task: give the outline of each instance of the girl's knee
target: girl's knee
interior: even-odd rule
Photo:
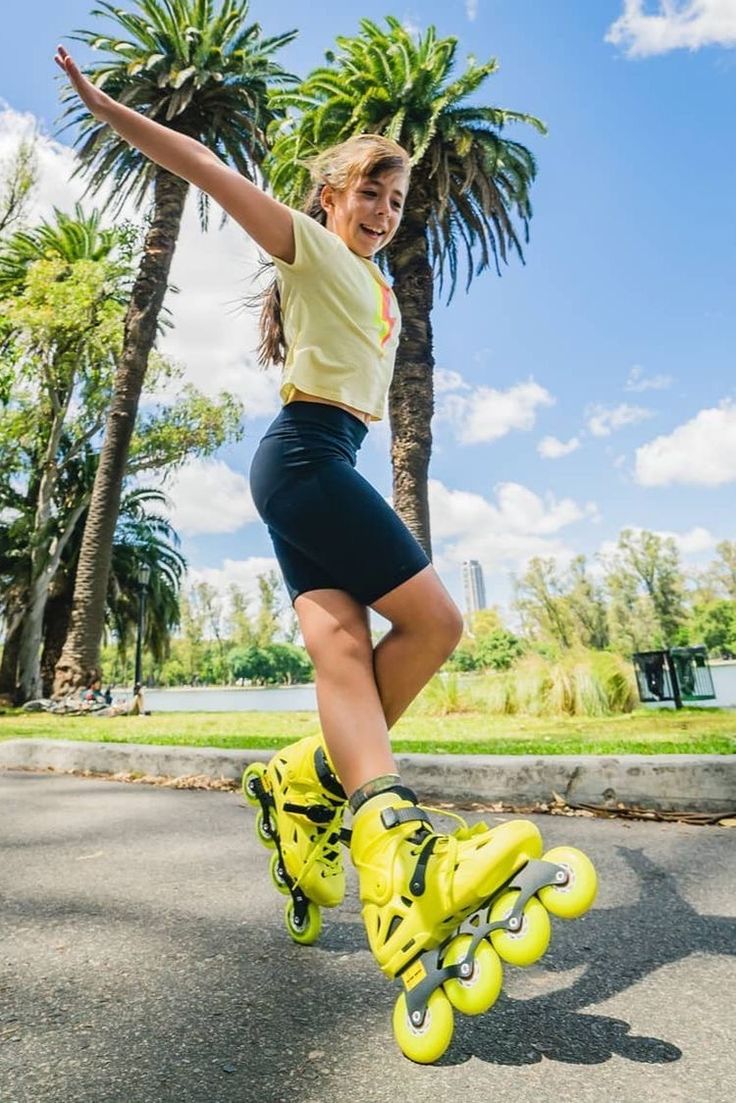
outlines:
[[[319,599],[311,597],[308,601],[297,599],[296,608],[306,649],[316,668],[344,661],[372,662],[372,645],[366,609],[345,594],[345,600],[335,600],[334,591],[329,591],[329,599]]]

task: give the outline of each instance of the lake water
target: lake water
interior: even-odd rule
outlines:
[[[313,684],[288,687],[254,688],[194,688],[144,689],[144,708],[153,712],[211,712],[254,711],[317,711],[316,691]],[[113,691],[113,698],[123,695],[117,689]]]

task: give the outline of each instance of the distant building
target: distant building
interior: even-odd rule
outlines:
[[[486,594],[482,568],[479,562],[475,560],[463,562],[462,573],[466,615],[469,617],[474,613],[486,607]]]

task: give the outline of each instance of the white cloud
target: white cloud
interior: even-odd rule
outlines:
[[[433,373],[434,387],[435,394],[439,394],[459,390],[471,390],[470,386],[457,371],[437,368]]]
[[[547,436],[538,442],[537,449],[538,453],[542,458],[551,459],[556,459],[568,455],[577,450],[580,446],[579,438],[573,436],[569,441],[564,442],[553,436]]]
[[[625,384],[625,390],[631,392],[643,392],[649,390],[661,390],[669,388],[673,381],[672,375],[660,374],[648,377],[644,375],[643,370],[640,366],[633,366],[630,371]]]
[[[481,386],[475,389],[467,396],[453,392],[446,395],[438,410],[438,420],[449,420],[455,427],[458,441],[462,444],[489,442],[501,438],[514,429],[531,430],[535,424],[537,407],[554,405],[555,400],[546,389],[531,379],[503,391]]]
[[[247,479],[221,461],[196,459],[186,464],[165,482],[164,489],[172,504],[169,513],[175,529],[185,535],[192,536],[204,533],[210,534],[234,532],[242,526],[257,520],[258,516],[251,495]]]
[[[239,304],[256,290],[253,278],[257,268],[257,250],[243,230],[231,220],[219,230],[219,209],[212,204],[209,233],[202,233],[199,228],[195,197],[190,195],[185,209],[179,241],[172,265],[170,282],[181,289],[179,294],[168,296],[166,303],[171,311],[174,326],[160,342],[162,351],[186,365],[186,379],[211,396],[222,390],[232,391],[244,402],[246,417],[258,417],[277,413],[279,405],[278,393],[280,374],[278,369],[263,370],[256,364],[255,353],[258,341],[256,312],[239,308]]]
[[[595,437],[605,437],[626,425],[635,424],[653,416],[651,411],[641,407],[622,404],[612,408],[607,408],[596,403],[586,411],[588,429]]]
[[[716,486],[736,480],[736,407],[730,402],[724,402],[719,407],[703,409],[691,420],[678,427],[670,434],[661,436],[637,449],[635,469],[637,482],[645,486],[660,486],[672,484],[686,484]]]
[[[470,22],[474,22],[477,16],[479,3],[478,0],[465,0],[465,8],[467,17]]]
[[[655,13],[645,11],[645,0],[624,0],[623,12],[607,31],[606,40],[622,47],[630,57],[643,57],[683,48],[693,50],[712,45],[736,47],[736,5],[733,0],[659,0]]]
[[[29,223],[51,215],[54,206],[69,212],[80,198],[84,189],[79,179],[69,180],[75,165],[74,154],[70,148],[40,133],[38,119],[30,113],[21,113],[3,105],[3,109],[0,112],[0,163],[6,165],[14,157],[21,142],[36,137],[35,148],[38,171],[38,183],[32,194],[26,218]],[[89,210],[93,204],[87,199],[84,207]]]
[[[581,520],[598,520],[598,511],[593,503],[580,504],[568,498],[558,500],[551,493],[542,497],[520,484],[504,483],[496,487],[494,503],[476,493],[450,489],[437,480],[430,480],[429,493],[433,542],[439,547],[434,566],[439,570],[454,574],[464,560],[473,558],[480,561],[487,575],[497,574],[501,570],[522,570],[531,556],[550,556],[565,561],[574,554],[559,536],[562,529]]]

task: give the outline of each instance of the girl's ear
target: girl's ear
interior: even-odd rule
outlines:
[[[320,204],[323,210],[328,213],[334,208],[334,191],[330,184],[325,183],[321,188],[319,198]]]

